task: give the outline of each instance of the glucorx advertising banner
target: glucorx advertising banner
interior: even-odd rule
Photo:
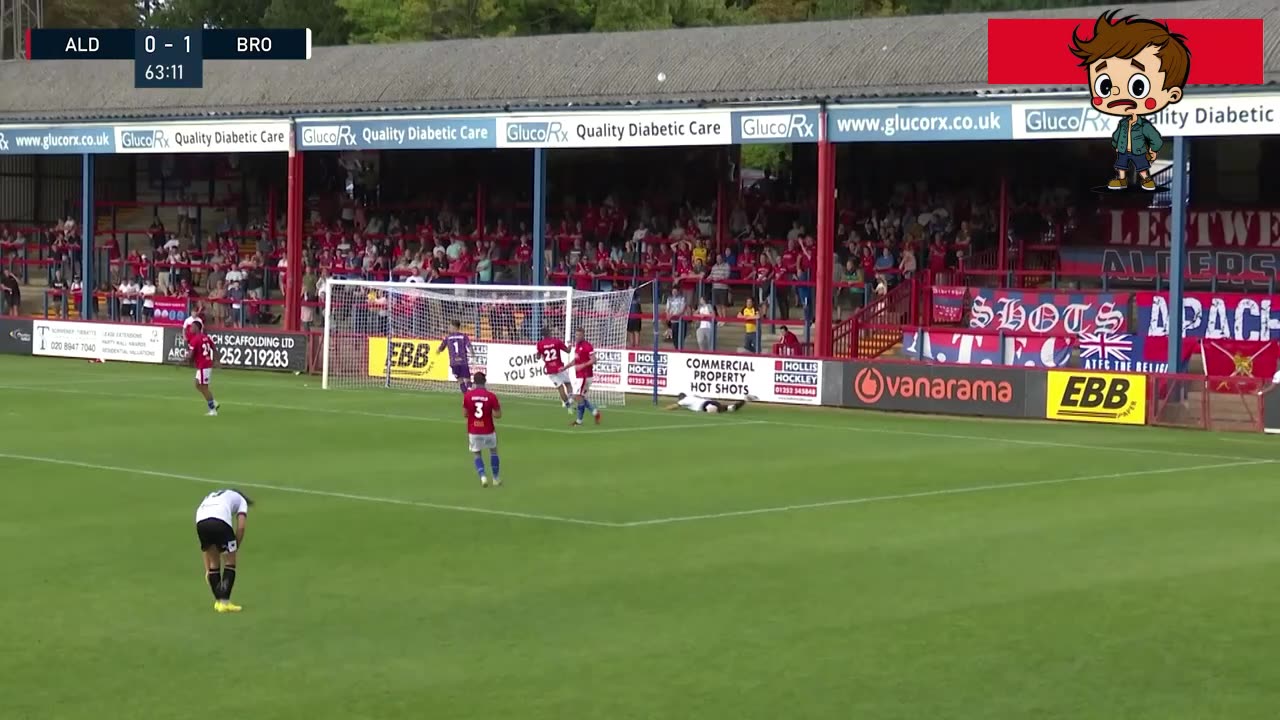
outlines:
[[[232,330],[209,330],[208,334],[217,349],[219,368],[305,372],[308,365],[307,349],[308,339],[305,334],[284,333]],[[164,362],[170,364],[186,364],[188,348],[181,328],[165,327],[165,351]]]
[[[842,406],[861,409],[975,416],[992,416],[1018,418],[1043,417],[1046,400],[1045,372],[1028,369],[964,365],[929,365],[883,362],[853,362],[844,364],[845,381]]]
[[[16,318],[0,318],[0,354],[32,355],[33,331],[33,323],[32,319]]]

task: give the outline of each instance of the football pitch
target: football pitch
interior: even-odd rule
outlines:
[[[7,503],[0,518],[5,570],[0,602],[0,719],[114,718],[643,720],[1273,719],[1280,704],[1280,639],[1275,606],[1280,593],[1280,439],[1146,428],[951,419],[753,405],[733,416],[662,411],[634,396],[626,408],[605,410],[604,425],[571,429],[559,403],[506,397],[499,427],[504,488],[481,490],[467,450],[457,394],[319,390],[317,378],[217,370],[213,381],[222,416],[207,418],[187,368],[0,358],[0,470]],[[254,498],[234,593],[240,615],[214,614],[194,531],[194,510],[204,493],[236,485]]]

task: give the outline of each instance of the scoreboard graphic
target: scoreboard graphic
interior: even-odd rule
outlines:
[[[183,88],[194,89],[203,87],[203,61],[211,60],[308,60],[312,53],[312,35],[309,28],[272,30],[208,29],[180,30],[124,29],[28,29],[26,41],[26,60],[131,60],[134,64],[135,88]]]

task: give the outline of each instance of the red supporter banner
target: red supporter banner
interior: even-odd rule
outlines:
[[[1074,32],[1084,39],[1092,38],[1097,18],[1069,19],[991,18],[987,22],[988,46],[988,83],[992,85],[1048,85],[1061,86],[1088,85],[1088,75],[1069,49]],[[1184,35],[1192,60],[1188,84],[1201,85],[1261,85],[1264,81],[1264,44],[1262,19],[1169,19],[1158,21],[1167,24],[1171,32]]]
[[[182,325],[188,314],[188,299],[181,297],[172,297],[158,296],[153,298],[154,306],[153,323],[160,325]]]
[[[1186,223],[1187,248],[1246,248],[1265,249],[1280,248],[1280,210],[1207,210],[1189,212]],[[1112,246],[1155,247],[1168,247],[1170,243],[1170,210],[1140,209],[1109,210],[1101,215],[1106,245]]]
[[[1280,346],[1276,342],[1240,340],[1221,338],[1202,340],[1202,354],[1206,377],[1217,378],[1209,383],[1209,389],[1214,392],[1240,393],[1257,391],[1274,376],[1280,363]]]
[[[968,288],[964,286],[932,286],[932,323],[957,323],[962,321],[967,301]]]

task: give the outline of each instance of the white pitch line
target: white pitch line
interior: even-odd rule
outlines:
[[[663,518],[617,523],[620,527],[641,527],[789,512],[804,510],[955,495],[1100,480],[1117,479],[1183,472],[1189,472],[1274,463],[1270,459],[1206,465],[1143,470],[1127,472],[1000,484],[996,484],[888,495],[873,496],[735,511]]]
[[[648,426],[630,427],[621,427],[589,430],[583,433],[583,436],[614,433],[627,433],[671,430],[716,427],[733,427],[753,425],[767,425],[769,421],[757,420],[744,421],[727,423],[692,423]],[[576,430],[567,430],[562,432],[577,434]]]
[[[229,482],[195,476],[46,457],[7,453],[0,453],[0,458],[152,477],[173,479],[212,485],[243,487],[306,495],[421,508],[571,524],[604,527],[618,527],[617,523],[604,522],[568,517],[519,512],[469,506],[452,505],[302,488],[251,482]]]
[[[1237,461],[1259,459],[1240,456],[1161,449],[1089,444],[1012,438],[995,435],[983,436],[835,424],[819,424],[761,419],[750,424],[864,434],[875,434],[994,443],[1032,447],[1045,447],[1155,455]],[[454,423],[454,419],[416,415],[376,412],[350,409],[301,406],[245,401],[232,401],[227,404],[227,410],[233,410],[237,406],[305,412],[439,423]],[[118,397],[118,393],[102,391],[10,384],[0,385],[0,390],[28,391],[93,396]],[[519,425],[504,422],[501,427],[554,434],[573,434],[577,430]],[[190,398],[171,396],[130,393],[131,398],[167,400],[185,400]],[[635,414],[658,416],[661,412],[632,409]],[[627,432],[629,428],[611,428],[600,432]],[[654,430],[670,426],[653,426]],[[302,388],[287,388],[294,391]]]

